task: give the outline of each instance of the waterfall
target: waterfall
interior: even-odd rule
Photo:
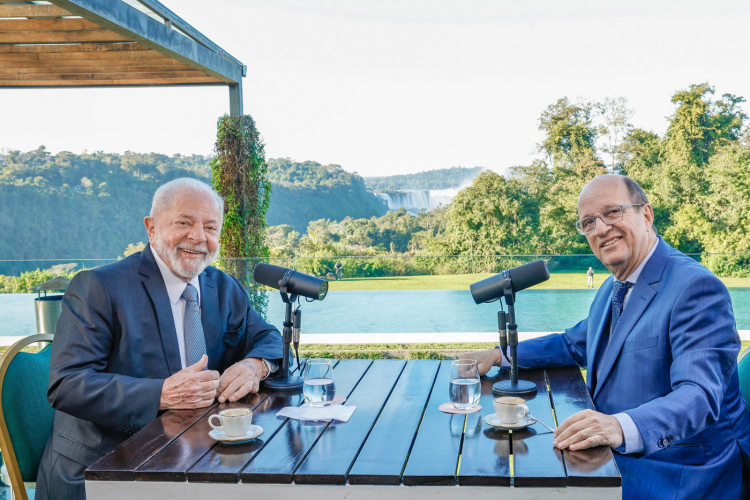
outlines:
[[[390,191],[383,193],[374,193],[379,197],[383,199],[388,205],[389,211],[395,211],[404,208],[409,212],[416,215],[422,209],[429,211],[439,207],[450,203],[458,190],[456,189],[448,189],[446,190],[408,190]]]

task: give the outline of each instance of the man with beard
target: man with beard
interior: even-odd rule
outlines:
[[[209,266],[218,254],[223,215],[223,199],[209,186],[194,179],[181,178],[162,185],[155,193],[150,214],[144,221],[150,242],[143,251],[113,264],[77,274],[65,293],[52,347],[48,398],[55,411],[52,432],[42,457],[37,480],[36,499],[85,499],[84,470],[167,409],[208,407],[214,401],[233,402],[258,389],[260,381],[274,371],[283,353],[279,330],[268,324],[250,307],[247,294],[236,278]]]
[[[520,368],[576,366],[587,367],[587,383],[596,410],[584,410],[563,421],[555,433],[554,447],[572,452],[602,445],[611,447],[622,476],[623,499],[727,499],[740,497],[744,462],[750,461],[750,422],[739,386],[737,361],[740,345],[728,289],[709,270],[670,246],[655,232],[653,210],[643,190],[635,181],[620,175],[603,175],[586,184],[578,199],[576,229],[586,238],[595,256],[614,274],[603,283],[591,305],[588,317],[563,333],[520,342],[517,353]],[[498,349],[461,356],[478,360],[480,374],[486,373],[492,366],[506,364]]]

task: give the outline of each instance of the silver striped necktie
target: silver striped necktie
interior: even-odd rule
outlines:
[[[205,338],[199,309],[197,299],[198,294],[196,288],[188,283],[181,297],[186,301],[183,320],[186,361],[186,366],[190,366],[198,362],[203,355],[207,353]]]

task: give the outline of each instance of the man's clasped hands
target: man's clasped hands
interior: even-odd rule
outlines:
[[[258,392],[260,381],[266,376],[266,370],[261,360],[257,358],[247,358],[240,361],[231,366],[221,375],[215,370],[206,370],[208,359],[205,354],[198,362],[185,368],[166,379],[162,388],[159,410],[199,408],[211,405],[216,398],[220,403],[229,402],[234,402],[250,393]]]

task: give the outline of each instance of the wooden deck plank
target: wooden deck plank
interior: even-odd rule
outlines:
[[[524,486],[557,487],[565,487],[567,482],[561,452],[553,447],[554,436],[550,431],[538,423],[522,431],[513,431],[511,434],[514,471],[513,485],[517,487]],[[537,395],[532,398],[524,398],[531,414],[554,429],[550,398],[547,390],[545,373],[541,370],[520,371],[519,378],[533,382],[537,384]]]
[[[276,413],[286,406],[298,406],[304,402],[302,391],[280,392],[269,392],[263,387],[261,391],[267,393],[268,397],[254,409],[253,423],[263,428],[264,432],[262,436],[248,443],[240,444],[232,444],[218,443],[205,454],[187,473],[187,479],[191,482],[222,482],[235,483],[239,482],[241,471],[246,465],[273,437],[286,420],[276,418]],[[339,360],[332,360],[335,367]],[[292,373],[297,373],[296,365]],[[303,368],[305,360],[301,358]]]
[[[602,487],[620,487],[622,482],[619,471],[610,447],[604,446],[586,450],[574,451],[564,450],[563,455],[567,471],[569,486]],[[547,375],[552,394],[552,400],[557,418],[558,424],[574,414],[585,409],[595,409],[579,368],[570,368],[552,369],[547,371]]]
[[[286,419],[271,440],[253,458],[241,474],[241,482],[246,483],[291,483],[293,472],[311,449],[328,424],[305,424],[296,420]],[[343,360],[334,368],[334,377],[337,395],[349,396],[371,365],[372,360]]]
[[[401,481],[401,475],[432,389],[440,364],[439,360],[413,360],[408,362],[376,423],[348,475],[349,484],[383,484],[398,485]]]
[[[450,359],[442,362],[432,390],[431,396],[423,417],[403,475],[403,484],[408,486],[419,485],[454,485],[456,481],[456,473],[461,445],[465,420],[465,415],[454,415],[443,413],[438,409],[441,404],[449,401],[449,386],[451,363]]]
[[[144,463],[179,436],[204,415],[212,410],[215,405],[211,407],[191,410],[174,410],[168,411],[85,470],[85,480],[130,481],[134,480],[136,470]]]
[[[507,375],[501,375],[499,368],[495,367],[488,372],[486,376],[482,377],[482,395],[480,401],[482,408],[480,412],[468,415],[461,455],[461,461],[458,473],[458,484],[464,486],[511,486],[510,463],[510,437],[508,432],[495,429],[482,421],[484,416],[494,414],[494,397],[492,393],[492,385],[499,380],[507,378]]]
[[[403,360],[389,360],[381,359],[375,361],[352,393],[347,402],[348,406],[356,406],[356,410],[347,423],[339,425],[329,425],[294,473],[294,481],[298,484],[346,484],[347,474],[367,438],[407,363]]]
[[[196,421],[193,425],[138,468],[135,473],[135,481],[187,481],[187,471],[209,450],[217,444],[208,434],[213,429],[209,424],[209,418],[220,411],[229,408],[254,408],[267,398],[267,394],[261,393],[254,393],[235,403],[224,403],[216,405],[212,410]]]

